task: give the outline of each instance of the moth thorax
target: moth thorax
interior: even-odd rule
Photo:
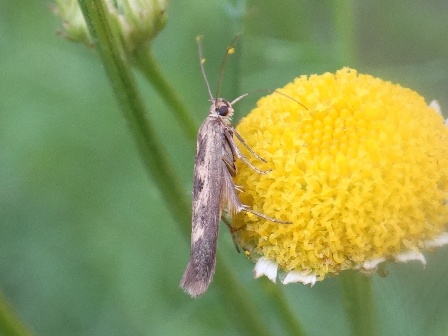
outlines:
[[[216,115],[222,119],[227,120],[229,120],[232,116],[234,112],[234,111],[231,104],[226,100],[222,98],[217,98],[212,101],[212,104],[210,109],[210,113]]]

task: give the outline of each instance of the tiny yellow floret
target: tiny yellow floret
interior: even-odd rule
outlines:
[[[276,262],[284,272],[295,271],[305,274],[315,274],[320,281],[328,274],[336,274],[342,270],[358,268],[367,261],[382,258],[388,259],[404,251],[419,251],[425,248],[424,242],[434,239],[447,231],[448,213],[448,129],[442,116],[427,104],[424,99],[414,91],[368,75],[358,74],[354,69],[344,68],[333,74],[302,76],[278,90],[285,95],[274,93],[260,99],[255,109],[238,124],[237,130],[253,150],[269,162],[264,163],[245,152],[255,166],[265,170],[272,169],[268,174],[258,174],[239,161],[235,183],[244,190],[239,195],[243,203],[264,214],[293,224],[279,224],[242,212],[234,218],[235,235],[242,247],[250,251],[251,258],[255,255]]]

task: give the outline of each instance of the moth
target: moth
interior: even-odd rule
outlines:
[[[204,61],[200,36],[197,40],[201,71],[208,90],[211,103],[208,115],[200,127],[197,137],[197,147],[194,165],[193,201],[192,218],[191,250],[188,264],[180,283],[180,287],[186,292],[193,297],[203,294],[208,288],[215,272],[217,242],[219,225],[222,209],[226,208],[230,216],[242,211],[248,212],[273,222],[286,224],[290,222],[283,222],[251,209],[240,201],[237,194],[237,188],[231,178],[238,173],[235,164],[236,158],[240,159],[252,169],[261,174],[270,172],[260,170],[250,163],[241,152],[234,139],[234,135],[245,148],[260,161],[267,162],[251,149],[231,124],[231,118],[234,112],[233,105],[249,94],[245,93],[231,101],[219,97],[219,85],[216,97],[212,95],[204,67]],[[222,65],[219,80],[220,84],[224,64],[228,55],[233,53],[232,41]]]

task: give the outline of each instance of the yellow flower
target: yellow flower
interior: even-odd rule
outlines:
[[[417,260],[426,263],[421,251],[448,243],[448,130],[436,101],[428,106],[422,97],[413,91],[368,75],[358,74],[355,70],[344,68],[332,74],[301,76],[278,91],[292,98],[276,93],[260,99],[257,106],[238,126],[237,130],[255,152],[269,160],[266,164],[251,158],[253,164],[263,169],[273,169],[266,175],[257,174],[239,161],[235,182],[242,187],[241,200],[255,210],[284,221],[289,220],[293,224],[280,224],[268,221],[243,212],[237,215],[234,221],[236,239],[250,258],[257,261],[255,276],[265,275],[275,282],[279,268],[282,283],[301,282],[312,284],[330,274],[336,274],[346,269],[375,270],[379,263],[388,260],[402,261]],[[308,108],[303,108],[298,101]]]

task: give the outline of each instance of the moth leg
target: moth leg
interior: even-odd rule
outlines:
[[[293,223],[289,221],[281,221],[274,218],[268,216],[262,213],[254,211],[248,207],[250,206],[244,205],[243,204],[244,208],[242,211],[243,211],[251,213],[257,216],[273,222],[280,224],[289,224]]]
[[[232,226],[230,223],[229,219],[224,215],[223,216],[222,214],[221,219],[227,227],[229,231],[232,238],[232,240],[236,249],[238,253],[240,253],[240,249],[236,241],[235,232],[236,230]]]
[[[245,223],[244,222],[242,226],[238,228],[234,228],[230,222],[229,215],[228,216],[228,211],[225,209],[222,210],[226,213],[226,215],[222,215],[221,219],[226,225],[230,231],[232,235],[232,237],[234,233],[239,231],[246,227],[248,225]]]
[[[235,135],[240,142],[249,150],[252,155],[261,161],[265,162],[266,164],[267,160],[261,157],[253,151],[250,147],[245,141],[233,127],[232,126],[231,130]]]
[[[243,161],[247,165],[252,169],[257,172],[261,174],[265,174],[271,171],[272,170],[268,170],[264,171],[259,169],[251,164],[247,159],[241,152],[237,146],[236,145],[233,139],[229,133],[230,132],[225,132],[225,136],[228,142],[231,147],[233,152],[235,153],[237,157]]]
[[[257,216],[276,223],[283,224],[291,224],[291,222],[285,221],[281,221],[258,212],[251,209],[249,206],[242,204],[236,193],[235,185],[230,175],[231,174],[223,174],[224,182],[223,182],[221,198],[224,202],[231,215],[243,211],[251,213]]]
[[[240,192],[244,192],[243,187],[241,186],[235,185],[235,189]]]
[[[236,188],[231,176],[230,172],[223,168],[222,176],[223,180],[222,182],[222,186],[220,198],[221,207],[227,209],[230,216],[232,216],[237,213],[243,210],[244,208],[236,193]]]
[[[234,164],[234,162],[229,162],[224,156],[222,159],[227,168],[227,169],[231,175],[232,176],[236,176],[237,170]]]

